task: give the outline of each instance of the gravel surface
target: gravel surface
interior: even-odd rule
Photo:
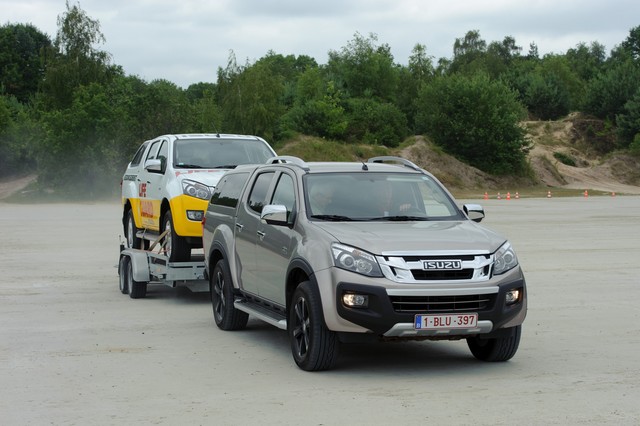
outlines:
[[[336,370],[309,374],[298,369],[292,359],[285,332],[252,319],[244,332],[222,332],[214,326],[208,294],[150,285],[147,299],[133,300],[119,293],[117,271],[119,237],[122,233],[119,203],[22,205],[0,203],[0,423],[4,425],[41,425],[45,424],[226,425],[460,424],[493,425],[640,424],[640,309],[640,197],[606,197],[499,200],[480,200],[488,214],[483,223],[507,235],[516,249],[526,275],[530,300],[519,352],[507,363],[484,363],[474,360],[463,341],[393,343],[343,346]]]

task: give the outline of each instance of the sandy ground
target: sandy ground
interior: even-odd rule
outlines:
[[[303,372],[293,364],[285,332],[252,319],[244,332],[222,332],[215,327],[207,294],[165,287],[150,287],[147,299],[133,300],[119,293],[116,267],[120,229],[118,204],[0,205],[0,423],[4,425],[107,425],[124,424],[147,425],[240,425],[267,424],[292,425],[394,424],[553,425],[640,425],[640,311],[637,304],[640,299],[640,197],[607,197],[498,200],[481,200],[488,214],[484,223],[508,236],[517,250],[528,280],[530,303],[519,352],[510,362],[493,364],[475,361],[463,341],[394,343],[344,346],[336,370],[318,373]]]

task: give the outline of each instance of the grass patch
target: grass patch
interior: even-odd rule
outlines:
[[[576,163],[575,159],[571,156],[567,154],[560,152],[554,152],[553,154],[554,158],[555,158],[562,163],[569,166],[576,167]]]

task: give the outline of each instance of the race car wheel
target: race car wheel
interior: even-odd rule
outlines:
[[[125,232],[127,240],[127,244],[129,248],[133,248],[138,249],[143,247],[143,240],[136,236],[138,229],[135,224],[133,216],[133,212],[129,209],[127,212],[126,223],[126,227]]]
[[[191,250],[190,247],[185,238],[178,236],[173,225],[172,215],[170,211],[169,211],[164,214],[162,230],[164,231],[168,231],[164,241],[165,243],[165,250],[170,262],[190,261]]]
[[[248,314],[239,310],[234,307],[234,300],[233,289],[228,266],[225,260],[221,259],[216,264],[210,278],[210,294],[213,310],[214,319],[217,326],[223,330],[239,330],[245,328],[248,321]]]
[[[327,370],[334,366],[338,356],[339,341],[336,333],[328,329],[324,322],[321,306],[320,298],[310,282],[304,281],[295,290],[289,312],[288,325],[288,332],[293,356],[296,363],[303,370],[310,371]]]

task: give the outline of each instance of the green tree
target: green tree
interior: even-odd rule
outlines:
[[[640,132],[640,90],[624,105],[622,113],[615,118],[618,125],[618,135],[622,146],[626,147],[630,145],[634,140],[639,138]]]
[[[218,80],[217,84],[224,131],[254,134],[272,141],[278,130],[278,123],[286,111],[282,102],[284,91],[283,77],[274,73],[268,63],[263,62],[239,67],[235,60],[235,55],[231,52],[227,68],[218,70]]]
[[[44,70],[41,64],[41,52],[46,49],[50,49],[52,44],[48,36],[44,34],[31,24],[8,24],[0,27],[0,92],[16,97],[21,103],[26,103],[36,92],[44,74]]]
[[[123,74],[122,68],[110,65],[110,54],[95,47],[106,40],[100,30],[99,21],[92,19],[77,5],[71,6],[67,0],[66,6],[67,10],[57,19],[58,29],[52,51],[47,52],[45,78],[42,85],[42,96],[40,100],[44,109],[57,109],[69,107],[74,97],[74,90],[80,86],[96,82],[101,83],[106,83],[115,76]]]
[[[615,63],[608,69],[594,78],[589,84],[586,92],[584,110],[588,113],[592,114],[599,118],[608,120],[615,122],[616,116],[623,113],[623,109],[626,103],[633,98],[640,88],[640,68],[631,58],[624,61]]]
[[[329,57],[327,65],[329,80],[335,81],[338,88],[344,92],[347,97],[372,97],[384,101],[395,101],[398,79],[398,73],[388,44],[377,45],[377,35],[371,33],[367,39],[357,32],[351,41],[339,51],[329,51]]]
[[[347,142],[363,143],[374,145],[383,145],[389,147],[397,147],[406,137],[408,132],[406,116],[393,104],[388,102],[380,102],[376,100],[368,98],[351,98],[346,101],[346,105],[348,118],[348,125],[346,131],[346,138]]]
[[[524,115],[524,109],[518,100],[516,94],[503,83],[490,79],[485,73],[470,77],[458,75],[436,78],[432,84],[425,86],[419,95],[418,130],[428,136],[446,151],[460,159],[484,171],[499,174],[522,173],[525,167],[525,156],[528,145],[524,129],[518,124]]]

